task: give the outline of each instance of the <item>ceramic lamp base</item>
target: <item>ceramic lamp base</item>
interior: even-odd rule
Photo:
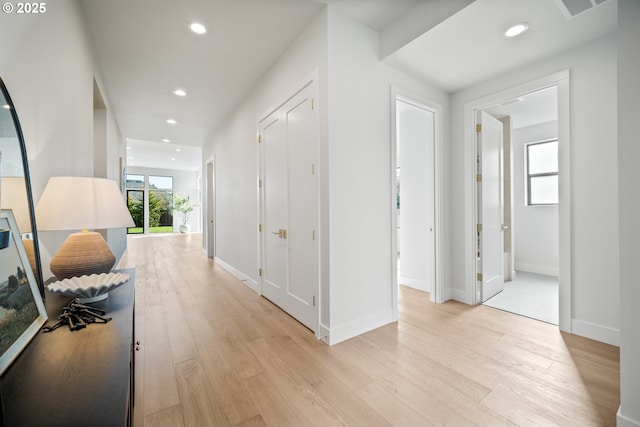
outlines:
[[[51,272],[60,280],[73,277],[110,272],[115,262],[115,257],[100,233],[94,232],[82,232],[69,235],[52,260],[50,266]]]

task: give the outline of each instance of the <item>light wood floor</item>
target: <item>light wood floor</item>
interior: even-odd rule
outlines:
[[[119,267],[136,267],[136,334],[142,345],[136,356],[136,426],[439,426],[515,426],[569,425],[582,426],[614,426],[619,400],[619,351],[614,347],[559,332],[555,326],[482,306],[471,307],[451,301],[438,306],[429,302],[426,294],[403,287],[399,294],[399,321],[332,347],[316,340],[313,334],[264,298],[257,295],[201,253],[201,234],[130,237],[128,250]]]

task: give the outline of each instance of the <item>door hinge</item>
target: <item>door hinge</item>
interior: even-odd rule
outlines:
[[[476,181],[478,182],[482,182],[482,174],[476,174]]]
[[[261,187],[262,189],[262,179],[259,179],[258,185],[260,189]]]
[[[311,109],[314,110],[314,100],[315,99],[311,98]]]
[[[476,132],[478,133],[482,131],[482,126],[481,124],[477,124],[476,127]]]
[[[483,281],[483,277],[482,273],[478,273],[477,276],[477,280],[478,282],[482,282]]]
[[[259,133],[257,136],[257,142],[260,143],[261,143],[261,136]]]
[[[312,240],[315,240],[315,230],[312,230]]]
[[[482,224],[477,224],[477,232],[481,232],[482,230]]]
[[[311,174],[314,175],[315,175],[315,164],[312,163],[311,168]]]
[[[259,230],[259,232],[262,232],[262,226],[260,223],[258,228]]]
[[[260,268],[258,272],[259,273],[259,277],[262,277],[262,269]]]
[[[317,297],[313,296],[312,301],[313,306],[315,307],[316,303],[316,298]]]

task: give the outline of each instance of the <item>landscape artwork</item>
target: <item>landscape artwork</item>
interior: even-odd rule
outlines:
[[[0,374],[3,373],[40,329],[46,320],[46,314],[43,303],[37,288],[36,281],[30,266],[11,210],[0,210],[0,230],[11,230],[11,235],[8,246],[0,251]]]

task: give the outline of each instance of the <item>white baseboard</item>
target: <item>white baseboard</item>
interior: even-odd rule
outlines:
[[[559,268],[555,267],[543,265],[538,265],[525,263],[515,262],[515,270],[525,272],[553,276],[559,276]]]
[[[453,289],[449,289],[450,295],[450,299],[467,304],[471,304],[466,299],[466,294],[465,290]]]
[[[393,322],[393,314],[392,309],[387,309],[359,319],[353,320],[337,327],[329,328],[321,326],[322,333],[321,336],[326,336],[327,338],[322,340],[330,345],[334,345],[338,343],[354,337]]]
[[[416,289],[428,292],[430,291],[430,287],[428,281],[412,278],[405,276],[400,275],[398,280],[400,284]]]
[[[571,333],[608,344],[620,347],[620,333],[619,329],[615,329],[585,321],[577,319],[572,319],[571,329]]]
[[[225,270],[231,274],[255,292],[260,294],[260,291],[258,283],[243,273],[221,259],[217,257],[214,257],[214,262]]]
[[[317,332],[316,336],[318,339],[326,344],[329,344],[330,329],[321,323],[320,322],[318,333]]]
[[[617,414],[617,427],[640,427],[640,421],[638,420],[633,420],[622,415],[621,411],[621,407],[619,407]]]
[[[452,293],[453,290],[449,288],[444,288],[446,289],[443,289],[441,297],[440,302],[443,303],[449,300],[454,299],[452,295],[453,291]]]

